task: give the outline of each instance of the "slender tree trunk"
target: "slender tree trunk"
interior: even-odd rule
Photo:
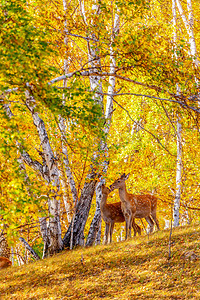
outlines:
[[[181,190],[182,172],[182,153],[181,134],[181,127],[180,118],[177,113],[177,157],[176,176],[176,191],[174,203],[174,211],[173,215],[174,221],[174,227],[180,226],[179,225],[179,214],[181,195]]]
[[[62,146],[63,160],[68,181],[71,190],[74,206],[77,201],[78,195],[77,190],[75,185],[75,181],[73,175],[71,171],[68,155],[68,151],[66,146],[66,127],[64,117],[63,119],[60,115],[59,118],[59,127],[61,131]],[[64,22],[64,35],[65,33],[64,39],[64,43],[67,49],[69,46],[68,35],[67,20],[67,1],[63,0],[63,6],[65,19]],[[66,75],[69,71],[69,64],[70,58],[67,51],[65,51],[64,68],[64,74]],[[66,88],[67,86],[67,79],[64,79],[63,83],[63,87]],[[63,93],[63,105],[65,105],[66,99],[65,101],[65,96]]]
[[[187,0],[188,17],[189,19],[188,21],[184,13],[180,0],[176,0],[177,6],[181,17],[189,37],[190,50],[191,54],[193,57],[193,61],[196,67],[198,67],[198,61],[196,56],[197,54],[196,45],[193,28],[193,16],[192,5],[191,0]]]
[[[70,223],[72,219],[73,213],[73,204],[71,198],[69,194],[69,189],[67,181],[66,183],[67,179],[66,180],[64,172],[63,168],[62,170],[63,166],[59,166],[60,178],[60,183],[62,188],[63,194],[63,200],[65,208],[67,219],[68,223]]]
[[[18,158],[18,159],[20,171],[24,175],[24,179],[27,187],[27,192],[28,192],[30,196],[35,197],[35,195],[32,195],[32,193],[29,188],[28,176],[26,172],[26,169],[24,163],[28,165],[43,177],[43,178],[49,185],[50,181],[49,174],[49,170],[44,157],[43,153],[39,152],[41,156],[43,161],[43,165],[41,164],[37,161],[33,160],[30,156],[26,151],[22,150],[22,152],[18,154],[22,155]],[[50,245],[50,242],[48,234],[46,219],[46,217],[42,218],[39,218],[40,227],[43,240],[44,244],[43,254],[43,258],[47,256],[48,256],[48,249]],[[8,104],[4,104],[3,106],[5,110],[7,115],[10,119],[13,115]],[[16,140],[17,147],[20,149],[20,145]]]
[[[43,155],[49,172],[49,178],[52,186],[51,191],[52,197],[48,199],[49,217],[49,232],[50,238],[49,252],[51,255],[58,252],[63,249],[63,244],[61,236],[60,213],[60,200],[57,200],[60,187],[59,174],[55,157],[51,148],[49,140],[45,127],[43,120],[39,116],[35,109],[35,101],[28,91],[26,93],[26,105],[30,111],[32,115],[33,121],[37,129],[43,151]]]
[[[100,245],[101,241],[101,231],[102,221],[102,217],[100,220],[99,227],[96,238],[95,245]]]
[[[75,215],[74,219],[73,234],[73,246],[77,246],[79,245],[84,246],[84,230],[92,200],[94,194],[97,181],[96,173],[92,172],[87,177],[81,194],[79,202],[77,203]],[[64,247],[70,248],[71,229],[72,223],[71,223],[69,227],[67,232],[64,237],[63,240]]]
[[[101,214],[100,205],[102,194],[101,190],[102,182],[99,182],[96,187],[96,209],[95,214],[92,221],[88,235],[86,243],[86,246],[90,246],[93,245],[96,239],[99,228],[100,223],[101,219]]]
[[[43,254],[42,259],[43,259],[49,255],[48,251],[50,244],[48,229],[47,224],[47,218],[45,217],[41,217],[40,219],[39,217],[40,229],[41,233],[44,244],[43,250]]]
[[[177,154],[176,173],[176,190],[174,204],[173,218],[174,220],[174,227],[180,226],[179,225],[179,214],[181,195],[181,191],[182,171],[182,152],[181,133],[181,120],[179,115],[177,111]],[[172,0],[172,12],[173,16],[174,34],[174,38],[175,56],[177,61],[178,57],[176,52],[177,36],[176,30],[177,26],[176,5],[176,4],[175,0]],[[178,85],[177,86],[177,95],[180,94],[180,89]]]
[[[80,245],[84,245],[84,230],[85,226],[88,216],[92,200],[94,194],[97,181],[97,174],[93,170],[92,165],[90,172],[87,176],[79,201],[76,206],[75,214],[73,220],[73,224],[71,223],[66,234],[65,235],[63,241],[65,247],[70,247],[70,239],[73,232],[73,241],[72,245],[75,246]],[[88,57],[90,64],[92,73],[96,71],[97,73],[101,71],[101,64],[100,59],[98,55],[98,45],[97,41],[98,39],[94,32],[90,32],[88,36],[92,39],[87,43],[88,49]],[[101,77],[97,75],[89,75],[91,90],[96,91],[94,95],[94,101],[101,106],[103,111],[103,105],[102,86]],[[79,2],[82,15],[86,26],[88,25],[84,6],[84,2],[80,0]],[[98,3],[95,0],[92,6],[93,15],[98,17],[100,12]],[[95,162],[98,155],[96,152],[93,156],[93,161]],[[96,26],[92,18],[91,23],[94,27]]]
[[[99,228],[101,218],[100,201],[101,203],[102,194],[101,187],[102,183],[105,183],[105,180],[102,179],[97,185],[96,190],[96,209],[94,217],[90,226],[90,228],[87,239],[86,246],[91,246],[95,241]],[[105,135],[106,133],[106,139],[109,132],[111,123],[113,107],[113,95],[115,91],[115,77],[110,75],[109,80],[108,93],[106,107],[105,115],[106,123],[104,129]],[[115,15],[111,39],[110,52],[110,73],[114,73],[116,68],[116,63],[112,44],[114,41],[115,37],[119,30],[119,15],[116,13]],[[101,149],[104,154],[105,158],[105,159],[102,165],[104,175],[105,174],[106,175],[108,167],[109,160],[108,159],[108,152],[107,141],[105,140],[106,141],[101,141]]]
[[[191,0],[187,0],[188,19],[188,21],[184,13],[180,0],[176,0],[177,6],[181,17],[187,32],[189,38],[190,52],[191,56],[192,56],[193,63],[197,69],[199,65],[199,61],[197,55],[197,50],[193,26],[194,28],[194,20],[193,15],[192,4]],[[199,88],[199,81],[195,76],[195,81],[198,88]],[[200,107],[200,95],[198,91],[198,103]]]
[[[191,0],[187,0],[188,20],[187,19],[184,13],[180,0],[172,0],[173,6],[173,15],[174,25],[176,28],[176,4],[185,27],[189,38],[190,52],[191,55],[195,66],[197,68],[199,64],[197,57],[196,42],[195,40],[193,27],[194,25],[192,6]],[[179,224],[179,210],[180,206],[181,190],[181,182],[182,160],[182,155],[181,134],[181,127],[180,118],[178,115],[177,124],[177,164],[176,185],[176,193],[174,205],[174,226],[178,226]],[[197,78],[194,78],[198,88],[199,84]]]

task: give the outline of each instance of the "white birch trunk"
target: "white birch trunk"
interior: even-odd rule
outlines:
[[[15,248],[15,253],[17,257],[18,265],[20,266],[25,264],[25,260],[24,259],[20,254],[20,248],[21,247],[17,246]]]
[[[91,246],[95,241],[99,228],[101,217],[100,204],[102,196],[102,188],[101,190],[102,183],[105,183],[105,180],[102,180],[97,184],[96,189],[96,209],[94,217],[90,226],[90,231],[89,229],[88,237],[86,242],[86,246]],[[112,117],[113,105],[113,95],[115,91],[115,77],[110,75],[109,80],[108,93],[105,113],[106,123],[104,129],[105,134],[106,132],[106,137],[109,133],[109,131]],[[114,73],[116,68],[116,63],[113,49],[112,44],[114,41],[115,36],[119,30],[119,15],[115,13],[115,17],[113,26],[113,30],[111,38],[110,53],[110,73]],[[108,165],[108,151],[107,142],[105,141],[106,142],[101,141],[101,150],[104,152],[105,160],[103,163],[103,173],[105,174],[107,173]],[[95,242],[98,243],[99,241]],[[98,238],[99,240],[99,235]]]
[[[100,218],[99,226],[96,238],[95,243],[95,245],[100,245],[101,241],[101,232],[102,222],[102,218]]]
[[[179,214],[181,195],[181,190],[182,172],[182,152],[181,133],[181,127],[180,118],[177,113],[177,156],[176,175],[176,191],[174,203],[174,210],[173,214],[174,222],[173,226],[175,227],[179,226]]]
[[[76,211],[71,224],[63,240],[65,246],[71,248],[75,245],[84,245],[84,230],[85,226],[88,216],[91,204],[92,199],[94,194],[97,180],[96,175],[93,169],[93,166],[91,165],[90,171],[87,176],[79,201],[76,206]],[[101,70],[101,63],[98,52],[98,39],[95,34],[95,32],[90,32],[88,36],[92,39],[87,42],[88,50],[88,57],[90,65],[90,69],[89,73],[100,72]],[[91,90],[96,92],[94,95],[94,100],[103,108],[102,84],[101,77],[98,75],[90,75],[89,78],[90,82]],[[87,26],[87,21],[84,4],[84,1],[79,0],[80,9],[85,23]],[[92,6],[93,15],[96,16],[100,13],[99,6],[95,0]],[[98,154],[94,154],[93,158],[94,163],[97,158]],[[100,218],[98,216],[97,224],[98,226]],[[91,24],[95,26],[92,19]],[[71,243],[69,242],[71,238]]]
[[[181,190],[182,170],[182,152],[181,133],[181,122],[178,112],[177,114],[177,154],[176,173],[176,190],[174,204],[173,218],[174,220],[174,227],[180,226],[179,225],[179,214],[181,195]],[[176,5],[175,0],[172,0],[172,12],[173,16],[174,34],[174,40],[175,54],[175,58],[178,59],[176,51],[177,36],[176,32],[177,22],[176,9]],[[180,92],[180,90],[177,84],[177,96]]]
[[[50,183],[49,172],[48,168],[46,164],[45,159],[42,153],[39,154],[42,156],[43,161],[43,165],[37,161],[32,159],[29,154],[25,151],[23,149],[22,153],[18,153],[21,155],[18,159],[19,165],[20,170],[24,176],[25,181],[27,186],[27,191],[30,195],[34,197],[34,195],[32,195],[28,186],[28,177],[24,163],[24,162],[28,165],[43,177],[43,178],[48,184]],[[46,217],[42,217],[44,218],[39,218],[41,233],[43,240],[44,244],[43,253],[43,258],[47,256],[48,256],[48,249],[50,244],[47,226],[46,219]],[[9,118],[13,117],[13,113],[12,113],[8,104],[4,104],[3,106],[5,110],[7,115]],[[21,146],[20,145],[17,140],[16,143],[19,148]]]
[[[73,207],[71,199],[69,196],[68,189],[68,184],[66,179],[65,178],[64,169],[63,171],[62,166],[59,166],[60,179],[60,183],[62,188],[62,196],[64,204],[67,217],[68,224],[69,223],[70,223],[72,219],[73,211]]]
[[[64,142],[66,138],[66,131],[65,122],[63,118],[61,116],[59,119],[59,125],[61,132],[63,136],[61,137],[62,141],[62,146],[63,160],[65,168],[66,176],[67,174],[68,183],[70,187],[72,195],[74,206],[77,201],[78,197],[78,195],[75,182],[73,175],[71,171],[68,155],[68,152],[67,147],[66,147]]]
[[[47,224],[47,218],[45,217],[41,217],[40,219],[39,217],[40,229],[40,230],[44,244],[43,251],[42,259],[43,259],[48,256],[48,249],[50,244],[49,235]]]
[[[64,246],[70,249],[70,245],[72,228],[73,226],[73,240],[72,245],[75,246],[79,246],[77,245],[83,246],[84,244],[84,230],[85,226],[88,216],[91,203],[94,193],[97,180],[96,175],[97,174],[91,172],[91,173],[87,175],[83,189],[79,200],[76,206],[76,212],[73,218],[74,223],[72,221],[68,229],[68,230],[63,239]]]
[[[176,1],[178,8],[180,14],[185,27],[189,38],[190,51],[190,55],[192,56],[193,63],[196,68],[198,68],[199,64],[199,62],[197,52],[196,44],[193,27],[194,26],[194,22],[192,6],[191,0],[187,0],[188,19],[188,21],[184,13],[180,0],[176,0]],[[198,89],[199,87],[199,80],[198,80],[195,75],[195,82]],[[198,91],[198,104],[200,107],[200,95]]]
[[[66,176],[67,174],[68,182],[71,190],[74,206],[76,202],[77,204],[78,196],[78,195],[73,175],[71,171],[68,155],[68,151],[66,146],[65,145],[66,135],[66,131],[65,120],[60,115],[59,118],[59,127],[61,131],[62,135],[61,137],[62,141],[62,146],[63,160],[65,168]],[[71,217],[73,213],[72,208],[70,204],[68,201],[67,197],[63,197],[64,202],[68,219],[68,221],[71,221]],[[66,56],[68,55],[66,50],[65,54],[64,63],[64,70],[65,76],[68,72],[69,70],[69,66],[70,58]],[[64,40],[64,44],[68,47],[68,35],[67,21],[65,17],[64,24],[64,35],[65,33]],[[67,12],[67,4],[66,0],[63,0],[63,7],[65,16],[66,18]],[[63,83],[63,87],[67,88],[67,79],[64,79]],[[61,183],[63,188],[66,189],[66,184],[62,181]],[[65,105],[65,97],[63,94],[63,105]],[[70,209],[70,214],[69,212]]]
[[[55,158],[52,150],[50,144],[43,120],[39,116],[35,109],[35,102],[34,98],[30,95],[28,91],[26,93],[26,105],[32,114],[33,122],[37,129],[43,151],[44,158],[48,167],[49,172],[49,176],[52,187],[51,191],[51,199],[48,200],[49,214],[50,215],[49,220],[50,245],[49,248],[50,254],[53,254],[63,249],[63,244],[61,236],[60,213],[60,200],[57,200],[59,190],[60,190],[59,174]]]
[[[197,54],[196,45],[193,28],[193,18],[192,5],[191,0],[187,0],[188,15],[189,21],[187,19],[184,13],[180,0],[176,0],[177,6],[181,17],[187,32],[189,38],[190,50],[192,57],[193,57],[193,61],[196,67],[198,67],[198,61],[196,56]]]

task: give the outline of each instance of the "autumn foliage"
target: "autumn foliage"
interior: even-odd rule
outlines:
[[[199,175],[200,171],[199,146],[199,57],[200,37],[199,26],[200,16],[199,1],[162,0],[118,1],[99,0],[71,1],[11,0],[0,2],[0,87],[1,91],[0,110],[0,233],[13,249],[15,264],[21,264],[32,261],[33,257],[19,241],[19,237],[23,237],[41,258],[57,253],[65,248],[102,243],[105,225],[100,216],[101,183],[109,186],[124,173],[130,175],[127,185],[127,191],[141,198],[148,194],[157,199],[157,216],[162,230],[174,219],[181,225],[199,222],[199,200],[200,196]],[[117,241],[124,237],[125,224],[116,224],[112,240]],[[107,203],[116,203],[120,201],[117,190],[108,195]],[[147,229],[146,220],[135,220],[142,229],[142,236],[146,235]],[[132,275],[134,281],[141,280]]]

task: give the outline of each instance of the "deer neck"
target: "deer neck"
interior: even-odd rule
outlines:
[[[128,197],[128,193],[126,189],[126,186],[124,186],[118,189],[119,191],[119,195],[121,202],[127,202]]]
[[[102,194],[102,198],[100,204],[100,209],[103,209],[105,206],[107,202],[107,199],[108,195],[104,194]]]

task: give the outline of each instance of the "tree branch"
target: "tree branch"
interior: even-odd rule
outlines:
[[[126,109],[120,104],[115,100],[113,99],[114,102],[127,113],[128,117],[135,123],[143,130],[152,136],[165,151],[172,156],[176,157],[176,155],[173,155],[161,142],[153,133],[146,129],[137,122],[134,120],[133,119],[130,114],[128,110]]]

